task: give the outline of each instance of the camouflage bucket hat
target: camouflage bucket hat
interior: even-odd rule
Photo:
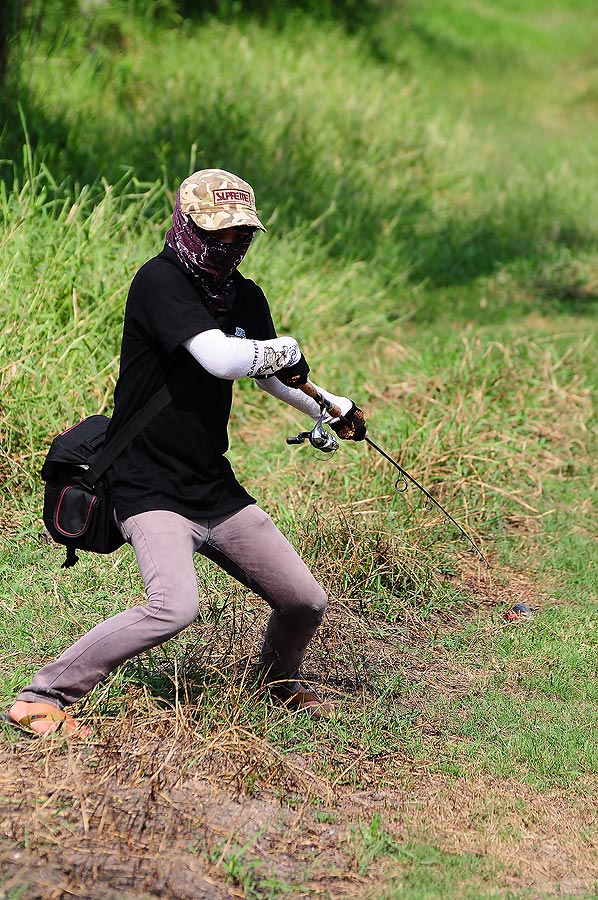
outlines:
[[[257,228],[265,232],[266,230],[257,216],[254,192],[249,184],[232,173],[218,169],[207,169],[196,172],[184,180],[180,187],[180,199],[181,211],[192,219],[198,227],[209,231],[238,226],[248,226]]]

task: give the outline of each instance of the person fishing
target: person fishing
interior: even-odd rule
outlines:
[[[266,231],[257,214],[254,192],[249,183],[222,169],[205,169],[192,174],[180,184],[163,250],[139,269],[131,283],[125,310],[118,383],[107,440],[142,407],[149,397],[167,384],[171,399],[112,464],[108,476],[118,526],[125,540],[133,546],[148,602],[125,610],[92,628],[57,659],[40,669],[9,710],[10,721],[37,735],[56,730],[89,733],[83,725],[65,711],[124,662],[178,634],[196,618],[200,601],[193,555],[199,552],[265,600],[272,607],[257,668],[273,699],[318,718],[334,716],[335,708],[301,680],[300,667],[307,648],[322,621],[327,600],[324,590],[280,530],[237,479],[226,457],[234,379],[252,378],[261,389],[317,421],[322,413],[321,405],[303,391],[310,368],[295,338],[277,335],[265,295],[258,285],[237,271],[258,231]],[[364,413],[352,400],[310,385],[312,392],[322,397],[341,414],[325,419],[341,439],[359,441],[367,435]]]

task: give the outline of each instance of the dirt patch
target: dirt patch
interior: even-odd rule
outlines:
[[[229,898],[276,896],[276,886],[285,885],[292,897],[348,898],[370,896],[383,868],[387,876],[402,866],[387,850],[371,859],[365,873],[358,829],[376,816],[398,847],[414,841],[433,846],[449,854],[473,854],[484,859],[497,887],[529,890],[529,897],[570,894],[590,889],[598,866],[595,808],[590,804],[555,791],[539,795],[518,782],[481,777],[473,781],[443,779],[402,769],[402,787],[391,790],[350,791],[338,788],[324,804],[310,799],[310,780],[319,781],[308,769],[295,765],[295,789],[303,782],[304,796],[293,793],[285,799],[265,790],[260,797],[239,795],[216,778],[181,777],[181,759],[172,746],[126,763],[123,758],[133,750],[122,734],[118,751],[109,744],[83,750],[16,746],[2,750],[0,868],[5,881],[0,897],[39,898],[92,897],[96,900]]]
[[[211,775],[209,754],[203,760],[209,778],[181,776],[189,759],[189,735],[181,736],[165,750],[163,741],[133,746],[132,735],[122,732],[103,745],[82,750],[51,748],[49,743],[3,749],[0,782],[0,828],[4,838],[0,854],[0,868],[6,881],[0,894],[28,898],[94,897],[98,900],[165,897],[184,899],[267,896],[267,884],[297,885],[298,897],[318,886],[318,894],[344,897],[354,896],[352,885],[361,881],[343,844],[347,826],[332,830],[317,822],[310,807],[310,783],[320,780],[292,759],[287,762],[288,804],[266,789],[260,798],[236,794],[232,781],[225,787],[218,785],[234,774],[221,756]],[[299,787],[304,786],[306,800],[300,800]]]

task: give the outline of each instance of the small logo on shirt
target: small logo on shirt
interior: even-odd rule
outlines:
[[[246,333],[244,329],[238,326],[235,329],[235,334],[234,336],[238,338],[246,338]]]

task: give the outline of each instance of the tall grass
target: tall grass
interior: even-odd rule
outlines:
[[[3,552],[0,633],[4,701],[80,631],[142,597],[142,585],[127,547],[107,559],[88,557],[71,573],[58,572],[61,552],[38,541],[41,495],[39,470],[51,436],[86,414],[111,411],[125,296],[136,267],[161,248],[176,185],[188,172],[203,166],[224,166],[252,181],[268,230],[253,245],[242,271],[264,286],[281,332],[293,332],[304,347],[315,381],[364,405],[373,437],[425,484],[475,536],[492,560],[490,573],[472,562],[455,532],[412,491],[397,495],[393,470],[365,446],[344,446],[327,464],[283,441],[304,425],[296,414],[240,381],[231,426],[231,458],[238,474],[289,535],[331,595],[328,620],[305,665],[309,676],[343,702],[343,719],[318,731],[268,706],[249,678],[266,610],[222,574],[198,562],[204,600],[199,620],[179,639],[120,670],[90,697],[84,710],[105,730],[106,746],[79,763],[90,784],[69,795],[72,808],[93,809],[81,827],[89,835],[116,810],[119,791],[134,808],[145,772],[167,793],[195,778],[222,779],[231,790],[287,803],[340,804],[345,792],[374,787],[398,801],[412,772],[469,785],[483,777],[486,790],[533,806],[532,791],[559,791],[560,813],[580,822],[576,804],[590,791],[593,769],[589,732],[596,699],[589,687],[595,650],[596,544],[595,415],[598,192],[595,183],[596,32],[590,3],[451,3],[382,5],[367,29],[353,27],[329,5],[315,21],[306,4],[287,17],[254,3],[243,18],[221,3],[219,17],[182,18],[183,7],[106,4],[60,18],[53,3],[39,35],[24,28],[0,140],[1,450]],[[395,867],[384,896],[439,897],[463,878],[463,895],[482,896],[488,878],[503,886],[530,883],[492,863],[479,867],[432,822],[438,845],[423,839],[415,821],[407,835],[389,815],[346,824],[336,850],[345,852],[353,833],[356,859],[344,869],[375,884],[377,859]],[[218,873],[258,896],[268,895],[246,839],[197,847]],[[502,614],[522,597],[540,609],[535,620],[508,627]],[[31,811],[35,848],[50,839],[41,818]],[[118,772],[113,794],[94,795],[95,786]],[[576,843],[584,891],[592,868]],[[176,833],[155,825],[153,850]],[[23,841],[22,829],[11,812],[13,840]],[[32,760],[32,784],[44,779]]]

